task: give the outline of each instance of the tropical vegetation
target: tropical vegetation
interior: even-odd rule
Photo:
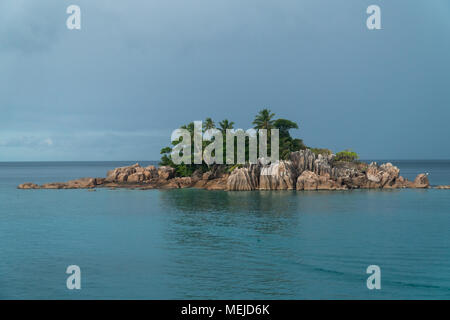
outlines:
[[[270,109],[265,108],[256,115],[252,123],[255,130],[266,129],[268,136],[268,151],[270,156],[270,145],[271,141],[270,136],[271,129],[279,129],[279,153],[280,159],[288,159],[289,153],[309,148],[315,153],[328,155],[332,153],[329,149],[310,148],[304,144],[302,139],[291,137],[291,130],[299,130],[299,125],[291,120],[280,118],[276,119],[274,114]],[[166,147],[161,150],[161,158],[160,165],[170,166],[176,169],[177,175],[182,176],[191,176],[197,169],[201,172],[206,172],[210,167],[204,162],[201,164],[175,164],[171,158],[172,148],[182,141],[182,138],[172,142],[172,147]],[[207,118],[202,123],[202,131],[204,134],[207,130],[216,129],[220,130],[223,135],[223,149],[224,159],[223,163],[226,163],[225,159],[226,151],[226,129],[234,129],[234,122],[227,119],[222,120],[216,124],[211,118]],[[358,159],[358,155],[350,150],[346,150],[335,154],[339,161],[354,161]],[[179,128],[188,130],[191,136],[191,144],[192,148],[191,153],[193,159],[194,152],[194,131],[195,127],[193,122]],[[249,140],[247,137],[245,142],[246,156],[246,161],[248,161]],[[211,141],[203,140],[202,146],[203,150],[215,139],[212,137]],[[235,140],[234,145],[234,156],[236,160],[237,143]],[[230,171],[240,165],[227,165]]]

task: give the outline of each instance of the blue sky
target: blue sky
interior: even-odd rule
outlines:
[[[264,107],[272,109],[278,116],[297,121],[301,128],[292,134],[301,138],[310,146],[330,148],[334,151],[351,148],[367,159],[450,159],[450,3],[446,0],[419,1],[351,0],[282,0],[187,0],[129,1],[83,0],[59,1],[1,0],[0,10],[0,161],[71,160],[153,160],[159,159],[159,150],[170,143],[170,132],[183,124],[210,116],[217,121],[227,118],[235,121],[238,128],[248,129],[256,112]],[[366,28],[366,8],[372,4],[380,5],[382,12],[382,30],[370,31]],[[80,5],[82,14],[82,29],[74,32],[66,28],[66,8],[72,4]]]

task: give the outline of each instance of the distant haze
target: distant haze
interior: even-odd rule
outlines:
[[[235,122],[235,127],[248,129],[257,111],[267,106],[278,116],[298,122],[300,129],[292,131],[292,135],[303,139],[308,146],[329,148],[336,152],[350,147],[365,159],[450,159],[450,2],[446,0],[421,1],[351,0],[282,0],[217,0],[121,1],[93,0],[49,1],[1,0],[0,8],[0,161],[77,160],[158,160],[161,147],[169,145],[171,131],[186,123],[211,117],[217,122],[226,118]],[[366,8],[372,4],[380,5],[382,12],[382,30],[369,31],[366,27]],[[81,30],[68,30],[66,8],[72,4],[80,5],[82,14]]]

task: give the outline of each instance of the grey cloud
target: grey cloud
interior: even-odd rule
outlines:
[[[33,136],[14,136],[16,137],[6,138],[0,139],[0,147],[27,148],[34,148],[49,147],[53,146],[53,141],[50,137],[44,138]]]
[[[47,50],[57,43],[60,34],[63,29],[57,27],[60,23],[63,27],[64,19],[64,0],[57,5],[44,1],[14,0],[2,0],[0,7],[0,51],[9,51],[23,53],[27,54]]]
[[[448,28],[442,28],[444,17],[431,14],[449,5],[446,0],[435,0],[436,6],[402,0],[383,3],[383,31],[369,33],[365,27],[365,10],[370,0],[325,1],[309,0],[218,0],[128,1],[94,0],[1,0],[0,6],[0,123],[1,159],[14,157],[18,159],[92,159],[159,158],[159,148],[168,144],[171,131],[183,124],[210,116],[216,121],[229,118],[242,128],[248,128],[255,113],[263,106],[268,106],[279,116],[301,122],[301,128],[294,133],[310,145],[337,148],[353,148],[363,156],[375,154],[379,157],[409,157],[411,147],[406,148],[408,141],[433,141],[426,144],[432,158],[448,156],[449,127],[444,125],[450,101],[447,85],[450,79]],[[79,4],[82,11],[82,31],[68,31],[65,26],[66,9],[69,4]],[[37,153],[33,148],[46,138],[53,139],[52,147],[42,145]],[[367,143],[378,139],[380,132],[386,135],[382,143]],[[424,7],[429,14],[422,16]]]

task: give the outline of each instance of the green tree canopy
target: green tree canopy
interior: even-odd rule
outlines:
[[[194,129],[195,127],[193,122],[190,122],[189,124],[181,126],[180,128],[182,129],[186,129],[187,130],[192,134],[194,133]]]
[[[224,119],[223,121],[219,122],[219,127],[223,134],[224,133],[225,133],[227,129],[233,129],[234,123],[234,122],[227,120],[229,119]]]
[[[215,124],[213,120],[212,119],[208,117],[209,118],[206,118],[203,124],[203,128],[205,132],[206,131],[210,129],[214,129],[215,128]]]
[[[258,112],[254,119],[253,123],[255,130],[264,129],[268,130],[268,150],[270,150],[271,144],[270,133],[270,129],[279,129],[280,134],[279,145],[279,152],[281,159],[288,159],[291,152],[302,150],[307,148],[301,139],[291,137],[290,130],[299,128],[297,123],[287,119],[275,119],[275,114],[266,108]],[[177,176],[190,176],[196,169],[204,173],[211,168],[204,162],[201,164],[183,164],[175,164],[171,157],[172,147],[167,147],[161,150],[162,155],[160,164],[170,166],[176,169]],[[211,118],[206,118],[203,124],[203,131],[216,128],[220,129],[224,135],[223,140],[223,146],[224,164],[225,160],[227,146],[225,133],[227,129],[234,129],[234,122],[227,119],[220,121],[216,126],[214,122]],[[179,128],[189,130],[191,138],[191,156],[193,161],[194,153],[194,134],[199,134],[194,132],[195,127],[193,122]],[[249,158],[249,140],[245,138],[245,148],[246,146],[245,157],[247,162]],[[203,140],[202,145],[203,150],[211,143],[211,141]],[[172,141],[172,146],[178,145],[182,141],[181,137],[175,141]],[[237,158],[237,140],[234,149],[235,151],[234,158]],[[233,165],[226,165],[231,168]],[[350,157],[349,159],[354,159]]]
[[[273,113],[268,109],[262,109],[257,115],[252,123],[255,125],[254,129],[265,129],[269,130],[273,128],[274,121],[273,118],[276,115]]]
[[[297,123],[294,122],[286,119],[278,119],[274,121],[273,126],[278,129],[279,129],[279,134],[280,138],[285,137],[290,137],[289,129],[297,129],[299,128]]]
[[[349,149],[336,153],[335,159],[333,160],[338,161],[353,162],[359,159],[359,158],[358,154]]]

